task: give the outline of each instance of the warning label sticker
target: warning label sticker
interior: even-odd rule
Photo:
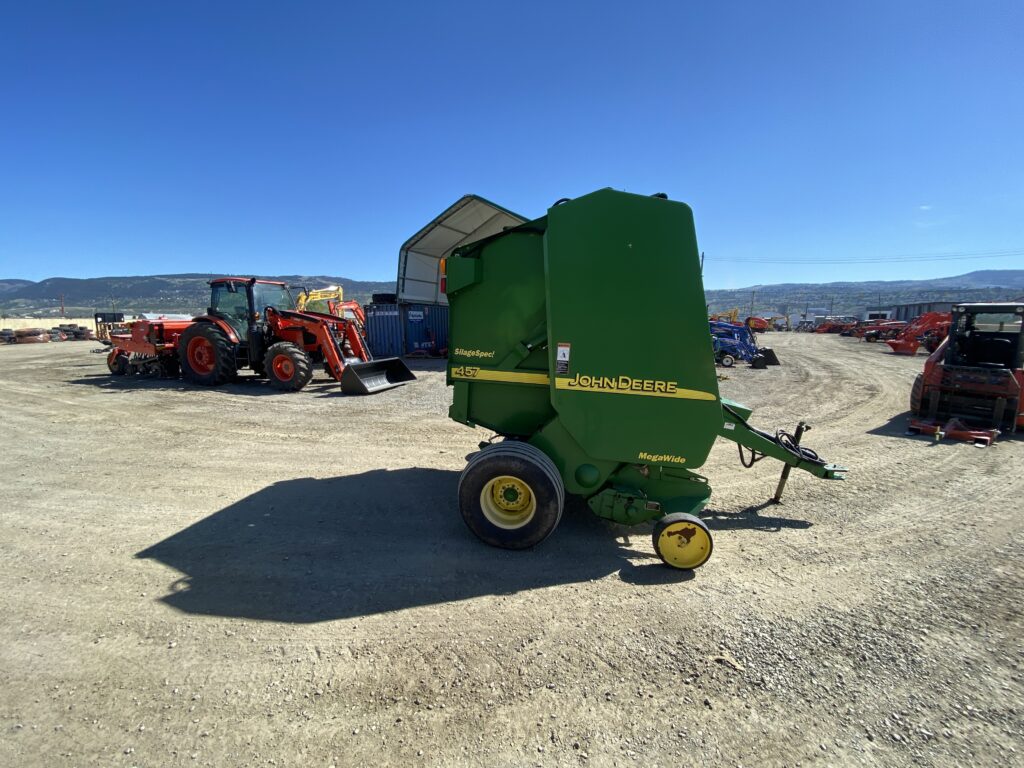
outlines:
[[[568,343],[558,343],[556,350],[556,374],[567,374],[569,371],[569,367],[571,351],[571,345]]]

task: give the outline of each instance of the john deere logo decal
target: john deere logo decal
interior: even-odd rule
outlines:
[[[700,400],[716,401],[717,397],[712,393],[696,390],[679,388],[676,381],[635,378],[626,375],[612,376],[593,376],[577,374],[573,377],[556,377],[556,388],[568,390],[661,397]]]

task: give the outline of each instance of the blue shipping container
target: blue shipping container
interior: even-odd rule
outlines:
[[[424,355],[435,356],[446,354],[448,342],[448,307],[443,305],[405,304],[400,306],[404,329],[404,346],[406,355]]]
[[[408,355],[423,356],[439,356],[447,353],[448,337],[448,307],[443,305],[409,304],[369,304],[364,307],[367,323],[367,338],[371,353],[377,358]]]
[[[395,357],[403,355],[402,326],[398,304],[371,304],[364,307],[367,325],[366,330],[367,339],[371,352],[375,358]]]

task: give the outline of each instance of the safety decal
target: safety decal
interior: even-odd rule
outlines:
[[[571,352],[571,345],[568,343],[558,343],[556,351],[556,374],[567,374],[569,371],[569,367]]]

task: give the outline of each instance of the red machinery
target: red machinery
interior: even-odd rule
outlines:
[[[924,337],[929,334],[939,333],[943,336],[948,332],[951,321],[950,313],[929,312],[916,317],[895,337],[886,341],[895,354],[906,355],[910,356],[915,355]]]
[[[770,326],[769,321],[760,317],[752,316],[746,318],[744,322],[751,331],[758,332],[765,332],[769,330]]]
[[[954,306],[949,334],[926,361],[923,373],[917,376],[911,392],[911,431],[970,440],[984,444],[990,443],[1001,428],[1013,433],[1024,424],[1024,406],[1021,395],[1024,384],[1024,305],[1005,303],[992,304],[966,304]]]
[[[344,302],[345,317],[313,312],[297,312],[287,284],[250,278],[219,278],[211,281],[211,301],[207,314],[190,320],[144,320],[133,323],[129,334],[111,334],[112,349],[106,360],[112,375],[143,373],[170,376],[181,374],[190,382],[214,387],[234,378],[238,370],[246,367],[267,378],[275,388],[294,391],[303,388],[313,376],[313,363],[321,363],[328,375],[340,382],[346,394],[370,394],[416,379],[402,360],[395,358],[374,360],[362,335],[365,321],[362,309],[356,302]]]
[[[861,326],[856,329],[853,335],[857,336],[868,342],[875,342],[894,338],[909,324],[905,321],[889,320],[882,321],[870,321]]]
[[[840,333],[850,330],[855,327],[857,323],[854,319],[842,317],[825,318],[826,319],[814,329],[814,333]]]

